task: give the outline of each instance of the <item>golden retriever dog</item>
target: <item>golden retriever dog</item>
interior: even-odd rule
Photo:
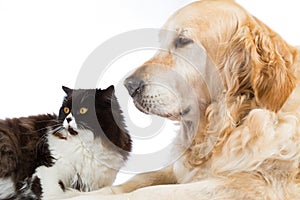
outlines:
[[[125,84],[137,107],[144,112],[180,121],[181,128],[174,143],[174,151],[185,152],[176,162],[159,171],[140,174],[123,184],[88,193],[83,193],[73,199],[152,199],[182,199],[221,200],[262,199],[267,200],[300,199],[300,176],[299,172],[300,144],[300,58],[298,49],[286,43],[279,35],[232,0],[201,0],[186,6],[174,13],[162,29],[171,30],[174,34],[161,33],[162,47],[168,51],[160,51],[125,80]],[[189,55],[196,66],[190,64],[177,54]],[[196,47],[202,46],[206,53],[202,54]]]

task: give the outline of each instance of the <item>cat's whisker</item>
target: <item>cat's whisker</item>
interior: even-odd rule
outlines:
[[[56,127],[54,126],[59,126],[59,124],[51,126],[49,126],[39,129],[31,130],[33,131],[28,131],[23,133],[24,135],[28,134],[32,134],[32,132],[40,132],[48,129],[49,128]]]
[[[64,129],[61,125],[49,131],[49,133],[53,133],[52,134],[59,131],[60,130]]]
[[[37,123],[46,122],[58,122],[60,120],[54,119],[49,119],[47,120],[38,120]]]
[[[38,140],[36,144],[36,149],[35,147],[36,151],[36,157],[38,154],[38,150],[39,150],[38,146],[39,146],[43,149],[45,144],[47,144],[47,135],[46,134],[44,135]]]
[[[56,124],[58,125],[48,126],[46,127],[35,131],[39,131],[48,129],[48,132],[51,134],[57,131],[61,128],[61,125],[60,124]],[[36,145],[37,146],[42,144],[42,148],[43,146],[47,141],[47,134],[44,134],[39,140]],[[56,127],[57,126],[59,127]]]
[[[56,124],[54,125],[45,127],[40,129],[35,130],[33,131],[40,132],[41,132],[41,131],[49,129],[49,130],[55,128],[57,126],[62,126],[60,124]],[[29,133],[29,132],[28,131],[28,133]]]

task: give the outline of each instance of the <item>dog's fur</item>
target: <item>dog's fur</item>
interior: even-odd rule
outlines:
[[[288,44],[276,33],[233,1],[229,0],[203,0],[191,4],[177,11],[165,24],[164,29],[173,30],[176,34],[161,34],[163,46],[169,51],[160,51],[130,76],[142,80],[145,85],[132,95],[137,107],[144,112],[179,120],[182,128],[178,135],[174,148],[178,151],[183,151],[188,147],[183,156],[172,165],[162,170],[138,175],[124,184],[86,194],[81,194],[80,199],[208,199],[296,199],[300,199],[299,159],[300,153],[300,50]],[[204,65],[200,65],[201,77],[196,69],[180,58],[173,55],[177,53],[184,55],[194,55],[194,48],[196,44],[204,46],[208,56],[200,55],[192,62],[200,63],[206,60]],[[147,96],[153,96],[153,105],[143,104],[143,100],[147,100]],[[196,134],[189,146],[190,130],[196,129]],[[176,103],[169,90],[175,92],[180,103]],[[157,86],[154,82],[162,82],[168,89]],[[189,85],[189,89],[183,87],[183,80]],[[116,195],[101,196],[104,193],[116,193]],[[200,123],[193,121],[194,117],[199,119]],[[182,42],[178,41],[178,37],[183,37]],[[180,74],[179,78],[170,74]],[[215,68],[219,73],[213,73]],[[196,94],[194,99],[191,94]]]

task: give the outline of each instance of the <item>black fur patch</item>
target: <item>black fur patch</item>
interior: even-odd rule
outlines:
[[[46,142],[41,142],[37,144],[37,166],[43,166],[50,167],[54,165],[55,161],[55,159],[53,158],[49,149],[48,141],[44,141]]]
[[[31,177],[37,167],[44,165],[48,167],[52,166],[55,161],[51,155],[46,137],[47,131],[47,127],[58,127],[57,115],[45,114],[47,115],[41,115],[17,118],[0,120],[0,178],[13,177],[16,188],[14,188],[18,191],[22,189],[27,178]]]
[[[31,187],[31,191],[35,194],[38,199],[41,199],[42,195],[42,188],[40,183],[40,179],[37,177],[35,177],[32,182]]]
[[[60,185],[61,189],[65,192],[66,189],[64,184],[60,179],[58,183]]]
[[[21,189],[17,192],[19,193],[12,199],[19,200],[40,200],[42,196],[42,190],[40,182],[40,179],[37,177],[32,178],[34,179],[29,178],[24,181],[22,185],[23,185]]]

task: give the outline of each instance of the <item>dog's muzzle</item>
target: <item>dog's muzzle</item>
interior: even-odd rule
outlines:
[[[126,78],[124,82],[124,85],[127,89],[130,96],[133,97],[138,93],[141,93],[142,89],[144,85],[144,81],[139,78],[134,76],[129,76],[131,77]]]

